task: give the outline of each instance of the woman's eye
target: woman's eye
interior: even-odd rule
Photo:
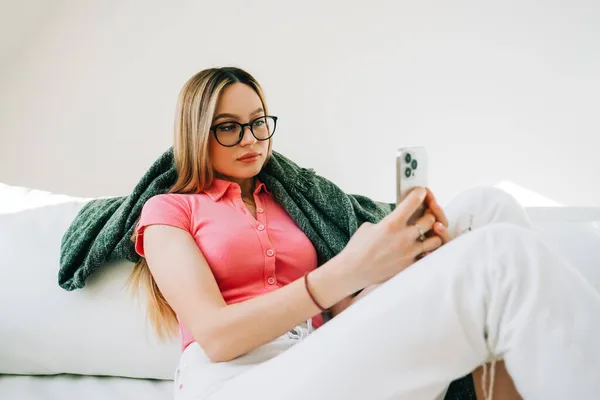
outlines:
[[[227,124],[223,125],[219,125],[217,128],[218,131],[227,132],[231,131],[235,129],[235,124]]]
[[[252,124],[257,127],[263,126],[262,125],[266,122],[263,119],[261,119],[256,121]]]

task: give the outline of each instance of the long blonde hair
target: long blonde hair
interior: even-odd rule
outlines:
[[[232,83],[242,83],[251,87],[261,99],[265,113],[267,115],[267,105],[260,85],[251,75],[242,69],[230,67],[204,69],[191,77],[185,84],[179,94],[175,117],[173,150],[175,166],[177,171],[177,180],[168,193],[200,193],[211,185],[215,175],[209,152],[209,140],[210,130],[219,97],[225,88]],[[164,339],[174,336],[177,332],[177,317],[159,289],[151,273],[146,261],[143,257],[134,267],[129,280],[130,288],[137,291],[143,288],[147,294],[147,316],[157,333],[159,338]],[[272,143],[270,138],[265,164],[272,153]],[[137,229],[131,239],[135,241]]]

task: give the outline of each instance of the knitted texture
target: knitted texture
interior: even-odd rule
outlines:
[[[171,148],[157,159],[128,196],[98,199],[93,200],[85,205],[75,218],[62,238],[60,265],[58,280],[60,287],[69,291],[84,287],[87,278],[106,263],[125,259],[136,263],[140,258],[134,250],[134,243],[130,240],[144,204],[152,196],[167,193],[177,179]],[[359,226],[366,221],[376,223],[393,209],[394,204],[376,202],[359,195],[348,195],[330,181],[317,175],[312,169],[302,168],[275,151],[259,175],[259,179],[266,184],[276,200],[287,212],[315,246],[320,265],[339,253]]]

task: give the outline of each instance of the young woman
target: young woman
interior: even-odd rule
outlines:
[[[181,90],[176,115],[174,150],[178,179],[169,194],[152,197],[144,206],[136,231],[136,250],[143,258],[134,270],[133,281],[149,289],[149,315],[161,335],[180,330],[183,352],[175,376],[175,399],[428,399],[444,399],[449,383],[474,371],[476,390],[481,397],[520,398],[535,399],[596,398],[600,392],[600,295],[575,271],[563,263],[530,232],[525,213],[511,197],[495,189],[472,190],[460,195],[443,211],[429,190],[419,188],[378,224],[362,224],[342,252],[318,268],[314,246],[256,176],[270,156],[277,118],[270,115],[259,84],[248,73],[236,68],[207,69],[193,76]],[[429,210],[414,226],[406,225],[409,218],[423,201]],[[320,311],[329,309],[334,317],[324,325]],[[489,375],[481,367],[500,361]],[[486,378],[495,383],[493,392],[487,390]]]

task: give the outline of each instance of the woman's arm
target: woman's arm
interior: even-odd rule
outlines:
[[[165,225],[151,225],[145,229],[143,238],[146,258],[151,272],[161,292],[180,320],[201,346],[211,360],[215,362],[226,361],[236,358],[282,335],[298,324],[320,313],[306,291],[302,278],[274,291],[243,302],[230,305],[225,303],[209,265],[188,231]],[[309,274],[309,286],[317,300],[323,307],[329,308],[359,289],[348,283],[344,276],[340,258],[336,257]]]
[[[334,305],[331,310],[333,317],[337,316],[340,313],[369,293],[381,284],[374,284],[364,288],[360,293],[355,296],[351,295],[346,297]]]

